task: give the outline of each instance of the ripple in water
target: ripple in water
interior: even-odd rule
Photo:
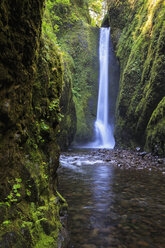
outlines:
[[[114,167],[112,163],[105,162],[97,156],[97,152],[81,151],[77,152],[73,152],[63,153],[61,157],[61,167],[59,170],[59,190],[66,199],[69,205],[69,216],[68,220],[71,242],[69,247],[80,248],[141,248],[145,247],[154,248],[164,248],[165,240],[164,236],[165,230],[165,190],[164,175],[158,172],[151,172],[144,170],[126,170]]]

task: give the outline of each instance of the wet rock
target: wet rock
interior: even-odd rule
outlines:
[[[129,201],[125,200],[122,200],[120,203],[121,207],[125,208],[129,207],[130,204]]]
[[[62,228],[59,234],[58,239],[58,248],[63,248],[68,247],[69,241],[70,241],[69,236],[67,229],[63,228]]]
[[[117,214],[113,213],[112,213],[110,217],[111,220],[115,221],[119,219],[119,216]]]
[[[127,220],[128,216],[126,215],[122,215],[122,221],[126,222],[125,221]]]
[[[147,155],[147,152],[144,151],[144,152],[139,153],[139,155],[143,158],[145,158],[143,157]]]
[[[136,151],[138,152],[142,149],[140,147],[136,147]]]
[[[99,232],[99,229],[97,228],[95,228],[92,232],[91,236],[93,237],[97,237]]]
[[[91,244],[85,244],[81,246],[83,247],[81,248],[97,248],[95,245]]]
[[[163,159],[160,159],[160,158],[156,161],[160,164],[163,164]]]
[[[149,244],[147,242],[143,241],[139,241],[138,244],[140,247],[149,247]]]
[[[109,158],[105,159],[106,162],[110,162],[111,160],[112,159],[107,159]]]

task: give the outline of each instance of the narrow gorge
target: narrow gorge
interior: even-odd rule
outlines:
[[[165,5],[164,0],[13,0],[0,0],[0,145],[0,248],[43,248],[63,248],[67,247],[82,248],[110,247],[121,248],[163,247],[165,242],[163,234],[165,221],[163,211],[164,211],[165,139]],[[107,80],[104,77],[107,72],[103,72],[103,82],[107,81],[105,95],[101,97],[99,107],[105,99],[107,107],[102,139],[106,138],[101,147],[114,149],[79,149],[95,142],[95,120],[100,121],[101,116],[97,113],[100,71],[103,62],[99,63],[99,40],[100,30],[110,30],[111,39],[105,52],[108,61],[103,67],[109,69]],[[105,112],[101,108],[100,113]]]

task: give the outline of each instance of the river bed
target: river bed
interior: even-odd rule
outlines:
[[[61,165],[58,172],[59,176],[59,191],[67,201],[69,206],[68,217],[68,227],[70,235],[70,248],[141,248],[145,247],[154,248],[165,248],[165,183],[164,160],[156,158],[144,153],[131,153],[127,151],[103,150],[72,150],[62,154],[60,159]]]

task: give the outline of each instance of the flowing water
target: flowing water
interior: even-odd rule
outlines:
[[[93,148],[113,148],[115,145],[115,140],[113,135],[113,131],[115,111],[115,105],[117,96],[119,77],[119,67],[114,52],[112,43],[110,39],[110,28],[100,28],[99,55],[100,68],[99,77],[99,88],[98,95],[97,110],[97,114],[95,123],[94,127],[95,133],[95,137],[94,141],[85,145],[84,147]]]
[[[99,150],[82,150],[66,152],[61,155],[61,166],[59,170],[59,191],[66,199],[69,205],[68,227],[70,232],[70,248],[141,248],[145,247],[154,248],[165,248],[165,176],[160,171],[127,169],[118,168],[114,166],[114,161],[106,158],[100,155]]]
[[[96,132],[96,137],[97,147],[112,148],[114,147],[115,143],[114,137],[113,136],[112,129],[109,123],[109,117],[108,119],[109,113],[109,48],[110,32],[110,28],[101,28],[100,31],[100,39],[99,50],[100,66],[99,87],[98,101],[97,110],[97,116],[95,124]]]

